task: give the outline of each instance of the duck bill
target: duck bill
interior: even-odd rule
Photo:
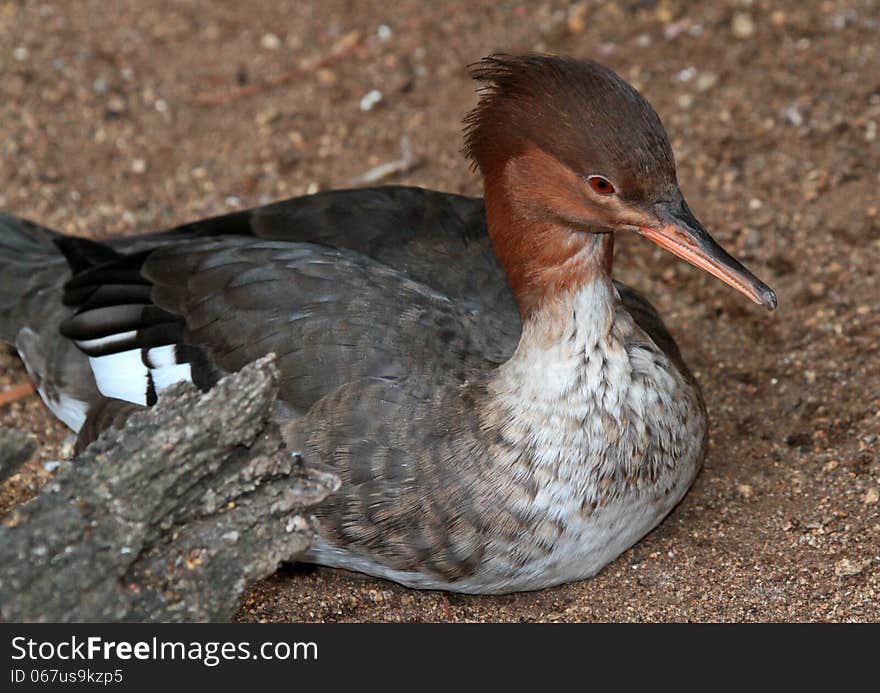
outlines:
[[[639,233],[676,256],[709,273],[737,290],[755,302],[772,310],[777,307],[777,298],[773,291],[716,242],[693,215],[685,202],[676,204],[658,203],[655,208],[659,224],[648,226],[639,226]]]

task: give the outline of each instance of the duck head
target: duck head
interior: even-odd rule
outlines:
[[[473,78],[483,83],[478,105],[466,118],[465,152],[483,175],[487,217],[493,244],[524,315],[536,309],[547,296],[595,279],[598,273],[610,273],[614,231],[634,232],[713,275],[772,311],[777,302],[774,292],[720,246],[692,214],[679,187],[670,143],[657,113],[637,91],[608,68],[592,61],[542,55],[515,56],[493,55],[472,67]]]

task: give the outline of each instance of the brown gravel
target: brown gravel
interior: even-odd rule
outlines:
[[[71,233],[99,237],[157,229],[210,214],[346,184],[375,166],[400,158],[400,139],[408,134],[421,167],[389,180],[476,194],[480,184],[460,156],[460,120],[475,99],[463,66],[492,51],[551,50],[601,59],[637,85],[655,105],[673,138],[683,190],[706,226],[779,292],[780,308],[770,315],[724,286],[637,239],[620,239],[616,271],[657,303],[703,385],[714,427],[706,468],[683,503],[662,526],[590,581],[535,593],[500,597],[469,597],[408,590],[392,584],[325,569],[284,570],[255,587],[239,614],[240,620],[571,620],[880,620],[880,369],[877,362],[880,331],[880,174],[880,11],[875,0],[769,1],[474,2],[446,3],[273,0],[255,1],[0,2],[0,207]],[[0,410],[0,424],[28,430],[43,443],[40,458],[0,489],[0,510],[30,496],[49,475],[42,464],[61,455],[66,432],[33,397]],[[26,373],[12,352],[0,354],[0,389],[21,381]]]

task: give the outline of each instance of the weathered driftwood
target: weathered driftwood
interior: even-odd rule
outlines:
[[[22,432],[6,428],[0,428],[0,483],[17,472],[20,467],[31,458],[36,450],[36,441]]]
[[[0,529],[0,615],[6,621],[187,621],[228,620],[234,612],[247,583],[272,573],[279,563],[309,545],[313,529],[305,511],[335,489],[339,481],[331,474],[310,469],[282,445],[277,426],[270,420],[277,390],[277,371],[268,357],[228,377],[204,395],[190,386],[178,386],[153,408],[135,413],[121,430],[110,429],[65,468],[31,501],[6,516]]]

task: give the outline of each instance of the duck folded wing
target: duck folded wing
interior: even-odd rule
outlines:
[[[311,243],[354,252],[371,258],[454,299],[473,300],[518,322],[519,316],[506,277],[496,258],[487,231],[484,207],[482,199],[405,186],[382,186],[373,188],[327,191],[277,202],[261,207],[206,219],[183,225],[163,234],[167,239],[184,238],[188,239],[230,236],[253,237],[262,240]]]
[[[364,376],[397,377],[414,373],[445,378],[450,371],[467,380],[470,371],[485,369],[487,360],[495,362],[509,356],[515,346],[509,327],[488,312],[463,307],[443,294],[359,253],[306,243],[287,243],[238,238],[228,238],[163,248],[149,255],[142,272],[153,284],[152,299],[158,307],[185,318],[184,342],[206,349],[213,361],[226,370],[235,370],[266,353],[275,352],[281,372],[281,398],[297,410],[304,411],[320,397],[347,382]]]

